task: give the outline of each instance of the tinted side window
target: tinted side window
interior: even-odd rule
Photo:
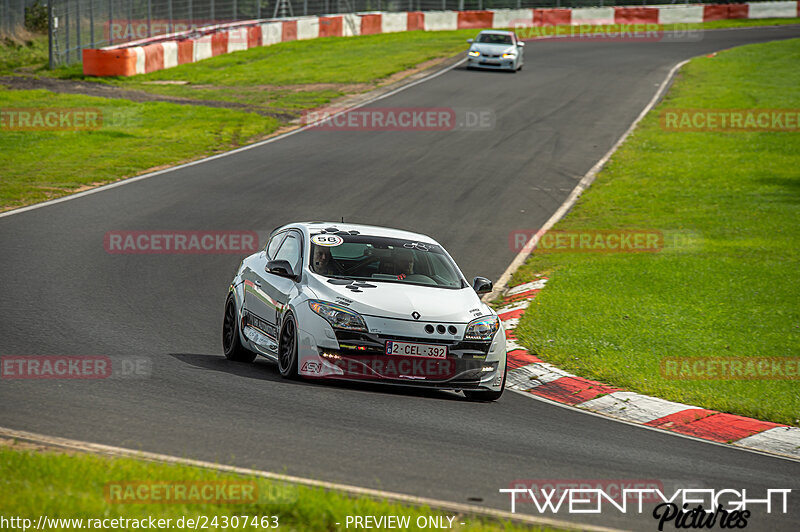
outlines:
[[[286,233],[281,233],[272,237],[266,248],[267,259],[274,259],[275,254],[286,235]]]
[[[274,260],[285,260],[289,262],[295,274],[299,274],[300,270],[301,256],[301,243],[299,238],[295,233],[290,233],[286,238],[274,258]]]

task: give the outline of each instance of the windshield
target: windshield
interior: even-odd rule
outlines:
[[[506,34],[488,33],[480,33],[477,39],[477,43],[496,44],[512,44],[512,40],[511,35]]]
[[[351,235],[347,234],[333,235],[313,235],[311,254],[311,271],[328,277],[390,282],[458,289],[468,286],[463,280],[456,267],[440,246],[408,240],[362,235]]]

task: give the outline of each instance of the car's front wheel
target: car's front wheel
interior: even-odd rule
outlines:
[[[488,390],[474,391],[476,390],[464,390],[464,394],[467,400],[477,402],[489,402],[498,400],[503,394],[506,382],[507,372],[507,367],[506,365],[500,390],[496,391]]]
[[[253,362],[257,355],[247,349],[242,345],[240,337],[238,317],[236,309],[235,299],[232,291],[228,296],[226,301],[223,325],[223,333],[222,337],[224,354],[227,359],[242,362]]]
[[[284,319],[279,338],[278,355],[279,353],[278,362],[279,370],[282,377],[292,379],[297,377],[298,373],[298,365],[297,354],[298,350],[297,341],[297,323],[292,313],[288,313]]]

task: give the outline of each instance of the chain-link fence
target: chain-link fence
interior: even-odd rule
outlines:
[[[25,39],[33,33],[47,31],[47,10],[46,3],[42,4],[39,0],[0,0],[0,39],[10,38],[15,39]]]
[[[25,28],[26,18],[30,19],[35,5],[40,19],[43,11],[46,31],[49,8],[51,66],[80,62],[82,49],[102,47],[190,29],[210,24],[264,18],[298,17],[308,15],[379,11],[414,11],[560,7],[597,7],[619,5],[639,5],[701,3],[701,0],[269,0],[50,0],[50,4],[38,4],[49,0],[0,0],[0,36]],[[736,0],[717,0],[713,3],[727,3]]]

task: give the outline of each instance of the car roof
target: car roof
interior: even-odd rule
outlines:
[[[334,222],[312,221],[314,222],[301,222],[291,223],[283,226],[278,229],[287,229],[291,227],[303,230],[307,235],[316,234],[324,230],[335,228],[341,231],[356,231],[364,235],[394,238],[424,242],[439,245],[435,240],[428,236],[423,234],[397,229],[368,225]]]
[[[480,34],[493,34],[510,35],[514,35],[516,34],[512,31],[502,30],[484,30],[479,33]]]

